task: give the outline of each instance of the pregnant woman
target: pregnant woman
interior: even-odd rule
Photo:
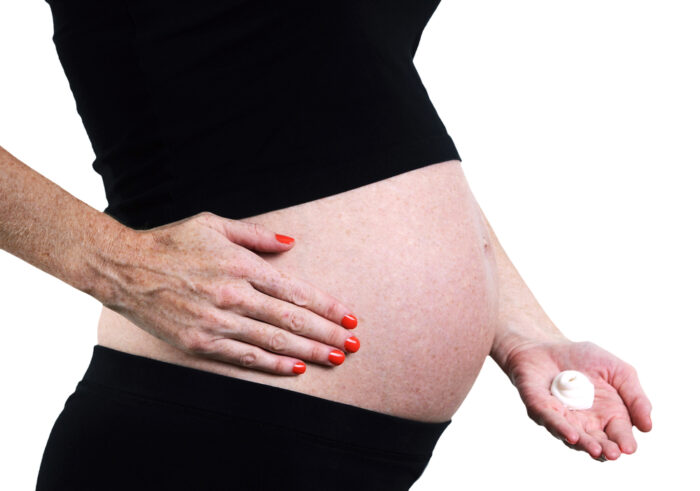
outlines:
[[[56,421],[47,442],[37,481],[38,490],[211,489],[406,490],[420,477],[439,438],[469,392],[487,356],[491,355],[517,388],[531,418],[569,446],[602,461],[636,451],[632,425],[649,432],[651,407],[633,367],[592,343],[570,341],[553,325],[508,259],[469,188],[456,147],[434,109],[412,62],[421,34],[439,0],[332,1],[228,0],[48,0],[54,19],[54,43],[97,158],[92,166],[103,177],[109,206],[102,212],[92,209],[3,150],[0,154],[0,247],[98,299],[104,306],[90,364]],[[550,393],[550,383],[561,370],[582,371],[595,384],[595,404],[587,410],[569,410]]]

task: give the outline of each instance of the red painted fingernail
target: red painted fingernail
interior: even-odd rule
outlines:
[[[341,322],[342,326],[348,329],[352,329],[356,327],[357,325],[357,318],[353,315],[349,314],[344,316]]]
[[[294,242],[294,239],[291,237],[279,234],[275,234],[276,239],[280,242],[282,243],[289,244]]]
[[[360,341],[355,336],[351,336],[345,341],[344,345],[346,349],[347,350],[351,352],[356,352],[359,350],[360,346]]]
[[[330,362],[336,365],[338,365],[342,364],[345,358],[345,356],[343,352],[337,349],[336,349],[332,351],[331,351],[328,358]]]
[[[293,368],[293,372],[297,374],[302,374],[304,373],[306,369],[306,365],[302,362],[298,362],[294,364]]]

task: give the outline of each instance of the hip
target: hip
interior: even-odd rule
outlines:
[[[450,423],[425,423],[402,419],[307,395],[150,359],[96,345],[87,370],[56,420],[45,448],[37,481],[37,490],[90,490],[157,489],[180,490],[202,489],[217,490],[244,489],[249,490],[294,489],[383,490],[407,491],[423,472],[442,433]]]

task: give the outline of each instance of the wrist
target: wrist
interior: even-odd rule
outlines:
[[[106,221],[101,224],[101,230],[86,241],[82,252],[84,271],[81,277],[83,282],[78,286],[81,290],[97,299],[106,306],[117,305],[122,282],[121,267],[134,259],[138,254],[145,235],[141,231],[135,230],[105,215]]]
[[[529,345],[542,343],[561,342],[566,342],[571,341],[552,324],[527,324],[515,322],[505,322],[500,324],[496,331],[490,354],[490,355],[503,371],[507,373],[508,361],[511,355],[519,349]]]

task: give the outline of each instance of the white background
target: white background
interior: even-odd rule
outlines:
[[[471,1],[443,0],[425,31],[415,60],[433,102],[460,150],[467,179],[505,249],[553,321],[573,340],[591,340],[634,365],[653,404],[651,433],[634,432],[639,445],[637,452],[603,464],[567,447],[529,419],[513,385],[489,358],[474,388],[453,419],[415,491],[483,489],[484,485],[515,489],[527,483],[546,490],[635,489],[646,488],[686,489],[696,486],[698,387],[697,375],[699,260],[697,170],[700,159],[700,12],[697,1]],[[32,490],[47,436],[66,399],[86,369],[95,341],[99,302],[5,252],[0,252],[0,348],[0,490]],[[89,167],[94,157],[51,41],[53,31],[49,7],[41,0],[3,0],[0,4],[0,143],[23,161],[98,210],[106,206],[101,180]]]

